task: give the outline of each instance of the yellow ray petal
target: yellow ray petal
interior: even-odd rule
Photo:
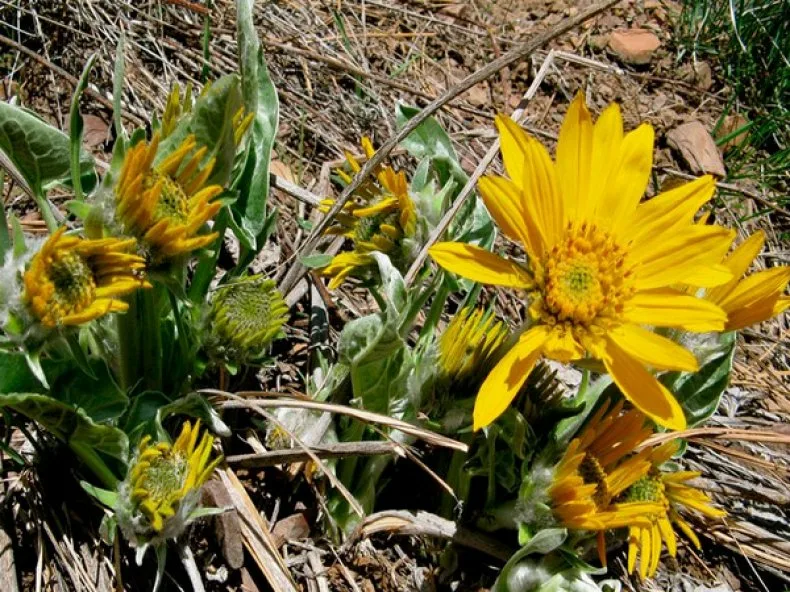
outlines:
[[[480,283],[525,289],[531,287],[532,282],[527,273],[521,266],[514,262],[503,258],[479,247],[463,243],[446,242],[438,243],[429,249],[429,253],[440,266],[447,270],[466,278]]]
[[[621,145],[619,160],[617,167],[604,194],[602,203],[605,219],[609,220],[612,228],[618,231],[624,222],[628,222],[630,228],[630,219],[637,207],[646,189],[652,168],[652,162],[654,134],[652,126],[645,123],[626,135]]]
[[[540,348],[548,337],[549,329],[543,325],[538,325],[525,332],[518,341],[491,371],[481,387],[476,399],[473,414],[474,429],[477,430],[490,424],[505,411],[522,386],[540,355]]]
[[[644,240],[654,240],[656,236],[660,236],[676,227],[689,224],[693,221],[695,213],[711,199],[715,191],[715,182],[712,176],[707,175],[660,194],[646,202],[640,204],[637,208],[625,236],[626,240],[630,240],[638,243]]]
[[[635,245],[630,254],[636,262],[642,263],[637,269],[636,285],[638,290],[644,290],[663,287],[681,283],[696,285],[704,278],[699,270],[718,265],[726,253],[734,236],[733,232],[727,229],[715,226],[704,226],[694,225],[681,233],[666,240],[653,240],[650,244],[645,241],[640,245]]]
[[[743,280],[725,297],[718,304],[729,314],[728,329],[738,328],[768,319],[772,314],[776,303],[784,291],[790,279],[790,267],[777,267],[752,274]]]
[[[631,323],[663,327],[678,328],[696,332],[717,331],[723,330],[728,316],[721,308],[710,302],[678,291],[671,288],[664,288],[638,292],[630,299],[623,313],[625,319]]]
[[[521,198],[519,188],[512,182],[501,177],[485,176],[477,184],[486,207],[499,227],[508,238],[523,245],[529,254],[534,257],[536,242],[540,244],[539,234],[531,236],[530,229],[534,233],[537,229],[531,224],[532,228],[527,227],[527,220],[520,207]]]
[[[621,347],[624,352],[641,363],[657,370],[674,370],[692,372],[698,370],[698,362],[692,353],[668,338],[661,336],[636,325],[624,325],[613,329],[609,333],[610,337]]]
[[[584,218],[589,212],[588,194],[590,177],[590,158],[592,147],[592,121],[582,92],[579,92],[569,108],[562,125],[557,146],[556,163],[557,176],[569,219],[572,220]]]
[[[620,154],[620,149],[623,139],[623,124],[620,109],[618,103],[611,103],[598,118],[593,127],[593,140],[591,160],[590,185],[590,194],[589,198],[594,207],[596,213],[606,213],[606,208],[601,204],[602,197],[611,193],[607,191],[610,180],[616,172],[616,155]]]
[[[523,151],[525,152],[522,202],[522,210],[528,220],[533,221],[544,241],[543,249],[551,249],[560,238],[565,228],[565,209],[556,173],[556,168],[544,146],[534,138],[528,137]]]
[[[676,430],[685,429],[686,421],[682,409],[672,394],[665,387],[636,360],[626,353],[613,339],[607,338],[605,355],[602,360],[613,379],[622,392],[635,406],[661,426]]]
[[[731,272],[733,276],[730,281],[722,285],[709,290],[706,294],[706,299],[718,304],[729,295],[741,279],[749,267],[762,250],[765,239],[765,235],[763,231],[759,230],[753,234],[745,241],[730,253],[723,263]]]
[[[514,121],[510,118],[502,114],[498,114],[495,119],[495,123],[499,133],[500,145],[501,152],[505,169],[509,177],[518,188],[522,188],[524,172],[525,149],[527,142],[527,135],[521,127]]]

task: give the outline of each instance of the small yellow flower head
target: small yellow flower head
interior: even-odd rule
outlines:
[[[697,332],[722,331],[727,315],[712,302],[688,294],[681,286],[714,287],[726,283],[733,275],[721,262],[735,236],[726,228],[694,224],[694,214],[713,196],[715,184],[709,175],[641,202],[652,170],[653,128],[647,123],[625,134],[619,107],[611,104],[594,123],[581,93],[570,106],[560,131],[554,163],[545,148],[508,117],[497,117],[503,161],[508,177],[488,176],[481,179],[478,187],[488,210],[506,237],[521,244],[527,256],[524,261],[500,256],[471,244],[452,242],[438,243],[429,251],[439,266],[474,281],[522,290],[529,297],[532,325],[495,367],[481,387],[474,409],[474,425],[477,430],[491,423],[508,407],[541,356],[568,363],[589,357],[600,360],[624,395],[640,410],[663,427],[682,430],[686,424],[682,407],[648,369],[696,372],[699,364],[691,352],[646,327],[665,327]]]
[[[139,444],[137,455],[125,481],[120,487],[119,504],[116,513],[126,536],[136,546],[151,544],[178,537],[190,521],[190,515],[198,505],[200,488],[211,476],[223,457],[212,457],[213,437],[207,432],[201,433],[199,421],[193,426],[186,420],[178,439],[172,444],[165,442],[154,443],[148,435]]]
[[[439,339],[438,346],[440,372],[444,378],[456,384],[462,383],[471,378],[487,373],[502,353],[502,348],[509,337],[509,330],[505,324],[495,318],[493,314],[487,314],[481,309],[464,308],[455,315]]]
[[[655,574],[659,562],[663,540],[671,557],[676,555],[677,543],[672,524],[676,525],[692,542],[699,549],[700,541],[687,522],[678,511],[682,508],[689,508],[711,518],[720,518],[726,516],[726,512],[713,507],[709,495],[685,483],[700,476],[699,472],[688,471],[664,472],[659,468],[678,451],[678,441],[671,441],[653,449],[650,453],[649,459],[651,466],[648,473],[629,488],[622,496],[627,503],[642,502],[658,504],[660,510],[649,514],[650,523],[646,525],[630,525],[629,530],[628,573],[634,572],[638,555],[640,559],[639,573],[642,578],[651,577]]]
[[[210,244],[218,237],[217,232],[199,236],[198,231],[221,209],[221,203],[211,201],[223,191],[219,185],[205,185],[213,169],[213,159],[201,165],[208,149],[204,146],[197,149],[194,136],[188,136],[177,149],[157,166],[153,166],[160,140],[158,132],[150,142],[139,142],[127,152],[115,192],[116,206],[115,215],[124,233],[135,236],[148,253],[151,261],[155,264],[181,256]]]
[[[168,96],[160,127],[160,134],[162,139],[167,138],[174,131],[182,116],[186,113],[191,112],[193,105],[192,88],[192,84],[188,83],[185,89],[183,101],[181,97],[180,87],[178,83],[174,83]],[[204,94],[209,87],[208,84],[203,89]]]
[[[757,231],[725,258],[723,265],[731,271],[733,278],[725,284],[708,290],[705,298],[722,308],[727,315],[726,330],[737,330],[769,319],[782,313],[790,307],[790,297],[785,294],[790,278],[790,266],[778,266],[743,277],[749,267],[758,256],[765,242],[765,235],[763,231]]]
[[[253,362],[264,354],[266,348],[276,336],[288,319],[288,307],[281,294],[277,289],[274,281],[258,275],[233,282],[219,288],[214,295],[206,325],[209,333],[206,347],[212,358],[238,364]]]
[[[353,240],[353,251],[337,255],[321,273],[332,278],[329,285],[331,289],[338,288],[349,275],[366,275],[376,263],[370,253],[376,251],[388,254],[397,268],[408,264],[412,248],[410,240],[415,234],[417,226],[417,215],[415,205],[410,195],[404,172],[396,172],[388,166],[381,166],[375,171],[375,175],[365,181],[336,217],[333,225],[327,230],[327,234],[341,235]],[[369,138],[363,137],[362,146],[368,159],[376,152]],[[348,152],[346,157],[353,174],[358,173],[361,169],[360,163]],[[325,199],[320,207],[325,213],[334,203],[333,199]],[[337,171],[343,182],[350,183],[353,177],[343,171]]]
[[[47,329],[82,324],[112,312],[124,312],[129,306],[118,298],[141,288],[151,286],[142,278],[146,263],[138,255],[129,253],[135,246],[135,239],[108,239],[90,240],[65,235],[66,227],[61,227],[47,240],[33,257],[23,277],[24,288],[22,299],[31,315]]]

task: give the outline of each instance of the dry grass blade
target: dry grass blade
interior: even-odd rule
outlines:
[[[344,442],[328,445],[323,445],[311,447],[312,456],[303,450],[292,448],[270,451],[262,453],[246,454],[230,456],[225,459],[228,464],[236,465],[246,468],[259,468],[283,464],[304,462],[310,460],[314,456],[322,459],[339,458],[351,456],[371,456],[385,454],[394,454],[403,455],[403,446],[393,442],[361,441],[357,442]]]
[[[620,0],[606,0],[579,13],[575,16],[564,20],[549,30],[518,46],[467,77],[443,93],[424,108],[382,146],[354,177],[327,213],[315,226],[299,251],[303,254],[310,254],[315,248],[331,221],[365,180],[384,160],[394,148],[424,121],[435,113],[448,102],[505,67],[528,57],[545,44],[617,3]],[[287,294],[306,273],[306,268],[297,260],[289,270],[280,286],[281,291]]]
[[[783,444],[790,444],[790,435],[768,430],[756,430],[746,429],[709,427],[711,428],[695,428],[677,432],[668,432],[655,434],[644,441],[641,447],[648,447],[679,438],[688,439],[701,439],[710,438],[735,441],[744,441],[767,442]]]
[[[314,401],[287,397],[280,393],[272,393],[272,398],[245,399],[241,397],[259,397],[266,393],[257,392],[241,391],[235,395],[227,392],[214,389],[201,389],[199,393],[219,396],[233,400],[221,402],[220,406],[227,409],[249,408],[253,405],[265,408],[293,408],[314,410],[350,416],[366,423],[376,424],[398,430],[404,433],[412,435],[432,445],[439,446],[464,452],[468,452],[468,446],[461,442],[391,417],[342,405]]]
[[[406,535],[429,536],[451,540],[456,543],[479,551],[504,562],[512,556],[514,550],[494,539],[483,534],[459,526],[454,522],[424,511],[411,512],[407,511],[383,511],[367,517],[354,531],[345,545],[347,549],[356,541],[380,532],[395,533]]]
[[[226,489],[240,518],[243,541],[246,547],[271,586],[274,592],[297,592],[298,588],[292,578],[273,540],[268,526],[261,517],[243,486],[232,470],[228,469],[219,471],[222,482]]]

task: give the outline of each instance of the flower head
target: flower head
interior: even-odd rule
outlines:
[[[456,314],[441,335],[438,344],[438,359],[441,375],[456,383],[462,383],[471,378],[475,378],[491,369],[508,338],[510,333],[505,323],[496,319],[493,314],[486,314],[483,309],[464,308]]]
[[[407,259],[410,248],[408,241],[416,233],[417,221],[416,207],[410,196],[406,178],[403,172],[396,172],[388,166],[380,166],[373,177],[366,180],[335,218],[333,226],[327,229],[327,233],[345,236],[354,242],[353,252],[339,253],[321,273],[333,278],[328,286],[333,289],[340,286],[348,276],[368,273],[376,263],[370,253],[377,251],[390,255],[397,268],[399,261]],[[372,157],[375,151],[369,138],[363,137],[362,146],[368,159]],[[361,169],[360,163],[348,152],[346,157],[353,174],[358,173]],[[327,212],[335,200],[327,199],[322,202],[322,210]],[[347,183],[351,183],[352,177],[342,170],[337,173]]]
[[[790,298],[784,294],[790,279],[790,266],[780,266],[757,272],[743,278],[746,271],[762,250],[765,240],[765,235],[761,230],[751,236],[724,259],[723,265],[732,272],[732,279],[723,285],[712,288],[706,292],[705,298],[722,308],[727,315],[726,330],[737,330],[753,324],[758,323],[778,315],[790,308]]]
[[[193,427],[187,420],[174,444],[166,442],[155,443],[146,435],[139,444],[137,455],[125,481],[121,486],[117,515],[127,537],[138,546],[178,537],[190,520],[190,515],[199,503],[199,489],[209,478],[223,457],[212,458],[213,437],[206,432],[201,433],[199,420]]]
[[[141,141],[127,152],[115,191],[116,205],[116,218],[126,233],[136,237],[143,247],[148,250],[150,259],[156,264],[188,253],[211,244],[218,237],[217,233],[199,235],[197,231],[219,211],[221,204],[212,200],[223,191],[219,185],[205,185],[213,169],[214,159],[202,164],[208,148],[204,146],[197,149],[195,137],[190,135],[168,156],[159,165],[153,166],[161,136],[157,132],[150,143]]]
[[[208,330],[207,349],[214,358],[236,363],[247,363],[259,358],[284,325],[288,317],[288,307],[281,294],[276,288],[274,281],[257,276],[252,276],[220,287],[214,295],[206,325]]]
[[[715,185],[708,175],[640,204],[652,166],[653,130],[647,123],[624,135],[619,106],[612,104],[594,124],[581,94],[568,109],[559,137],[555,164],[542,145],[507,117],[497,118],[505,167],[510,178],[488,176],[480,180],[479,188],[487,206],[505,236],[522,244],[528,257],[525,264],[465,243],[439,243],[429,251],[440,266],[475,281],[525,290],[529,295],[531,325],[483,383],[475,405],[474,422],[476,429],[490,424],[507,408],[541,355],[567,363],[588,356],[601,360],[625,396],[661,426],[678,429],[685,427],[685,417],[675,397],[646,369],[694,371],[699,367],[693,354],[667,338],[645,329],[644,325],[699,331],[723,330],[726,316],[717,305],[685,293],[678,285],[709,287],[724,284],[732,275],[720,262],[732,241],[733,233],[725,228],[693,224],[694,213],[712,197]]]
[[[82,324],[112,312],[127,311],[128,305],[117,297],[128,294],[139,288],[151,286],[141,277],[146,264],[141,257],[127,252],[133,249],[136,241],[132,239],[109,239],[89,240],[65,234],[66,228],[62,227],[51,235],[32,258],[23,276],[24,289],[22,299],[31,315],[47,328]]]
[[[672,524],[676,525],[692,542],[696,547],[700,549],[699,539],[679,512],[680,508],[690,508],[710,518],[720,518],[726,516],[726,512],[713,507],[709,495],[685,483],[700,476],[699,472],[688,471],[664,472],[659,468],[676,453],[678,448],[677,441],[671,441],[651,450],[649,455],[650,467],[649,472],[630,487],[622,497],[627,503],[636,502],[652,502],[659,505],[660,510],[649,514],[649,525],[633,525],[629,526],[628,568],[629,574],[635,570],[637,556],[641,557],[639,574],[642,578],[651,577],[657,569],[663,540],[671,556],[676,556],[677,543]]]

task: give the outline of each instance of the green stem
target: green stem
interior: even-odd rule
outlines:
[[[6,254],[12,245],[10,234],[8,228],[8,224],[5,209],[5,202],[0,198],[0,265],[2,265]],[[0,171],[0,189],[3,185],[4,175]]]
[[[162,391],[162,348],[159,311],[156,305],[162,288],[156,286],[151,289],[137,291],[128,298],[129,308],[126,314],[117,316],[118,335],[120,347],[120,373],[121,387],[128,392],[140,392],[145,390]]]
[[[41,195],[38,192],[34,192],[34,198],[41,213],[43,219],[50,233],[54,233],[58,229],[59,225],[53,214],[51,206],[45,196]]]
[[[119,480],[113,473],[95,450],[81,442],[70,441],[69,446],[77,455],[93,472],[101,481],[104,486],[113,491],[117,490]]]

